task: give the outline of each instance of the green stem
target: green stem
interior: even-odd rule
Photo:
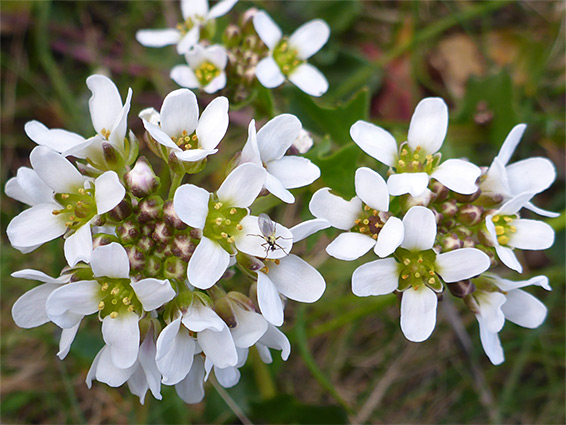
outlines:
[[[262,399],[267,400],[272,398],[276,396],[276,387],[271,374],[266,364],[262,360],[256,348],[252,346],[249,352],[251,359],[255,377],[256,385],[261,395]]]
[[[172,199],[178,187],[181,185],[184,174],[178,174],[174,172],[174,171],[170,169],[171,182],[169,191],[168,195],[168,199]]]

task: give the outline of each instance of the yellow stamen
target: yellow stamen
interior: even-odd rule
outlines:
[[[127,297],[124,297],[122,300],[122,301],[124,305],[128,305],[131,304],[131,300]]]
[[[430,278],[428,281],[428,283],[432,285],[433,284],[435,283],[435,279],[434,278]]]
[[[405,258],[403,261],[404,265],[408,266],[411,262],[412,261],[408,258]]]
[[[100,301],[98,305],[98,309],[99,311],[104,309],[105,305],[104,301]]]
[[[405,274],[400,277],[404,280],[405,280],[410,276],[407,274]]]
[[[497,225],[499,226],[495,226],[495,231],[497,236],[503,235],[505,232],[505,230],[503,226]]]
[[[223,204],[220,202],[218,202],[214,205],[214,209],[218,209],[217,210],[221,208]]]
[[[236,214],[237,212],[236,208],[232,208],[229,213],[232,215]]]
[[[505,245],[509,242],[509,238],[507,236],[501,235],[503,236],[499,236],[497,239],[500,245]]]
[[[237,230],[242,230],[243,228],[244,227],[240,224],[239,224],[236,226]]]
[[[114,311],[110,313],[110,317],[113,319],[117,318],[118,316],[118,312]]]

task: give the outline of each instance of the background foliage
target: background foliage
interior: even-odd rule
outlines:
[[[236,423],[248,420],[264,423],[564,423],[565,326],[564,321],[564,217],[547,221],[558,231],[555,246],[544,252],[524,252],[525,275],[547,274],[554,291],[531,291],[549,307],[546,323],[532,331],[507,323],[501,334],[507,362],[494,368],[483,353],[474,316],[448,295],[440,305],[437,326],[431,338],[421,344],[409,343],[399,329],[399,312],[396,297],[355,298],[350,291],[350,275],[363,260],[347,263],[328,258],[323,248],[334,235],[331,230],[298,245],[327,279],[327,292],[315,305],[288,304],[284,330],[292,341],[290,361],[265,367],[253,354],[237,387],[226,391],[208,384],[206,399],[198,405],[186,406],[169,387],[163,387],[163,402],[147,397],[144,407],[124,388],[113,389],[97,382],[90,391],[83,382],[91,362],[102,343],[98,324],[91,322],[81,330],[65,362],[57,360],[57,329],[51,324],[30,331],[17,328],[11,318],[10,307],[33,283],[8,277],[12,271],[33,267],[55,275],[64,265],[60,241],[49,243],[31,255],[23,256],[10,247],[5,237],[6,225],[24,206],[2,197],[1,310],[1,423]],[[297,114],[306,128],[319,135],[308,156],[322,168],[322,179],[312,187],[298,191],[303,201],[271,211],[273,218],[289,227],[310,216],[306,202],[318,187],[331,186],[344,196],[353,196],[353,170],[361,164],[385,171],[352,143],[347,130],[357,119],[370,119],[403,139],[415,104],[424,96],[441,95],[450,106],[451,122],[443,153],[453,157],[467,157],[479,165],[489,165],[510,128],[521,121],[530,125],[513,159],[539,155],[550,158],[557,166],[558,178],[553,188],[536,197],[538,205],[556,211],[564,211],[564,93],[565,87],[564,2],[534,1],[507,2],[433,1],[369,2],[337,1],[240,2],[235,8],[239,13],[253,6],[265,8],[288,33],[311,18],[322,17],[332,26],[331,40],[313,61],[329,77],[330,91],[316,101],[289,85],[275,91],[277,101],[264,107]],[[1,1],[1,64],[2,186],[27,160],[33,144],[23,133],[24,122],[33,119],[88,136],[92,131],[87,106],[86,76],[99,71],[110,75],[124,96],[128,86],[135,92],[128,124],[139,137],[143,132],[137,113],[147,106],[159,107],[164,96],[176,87],[167,75],[170,68],[182,60],[172,48],[150,49],[137,44],[133,36],[139,28],[173,27],[180,18],[179,6],[171,1],[91,2]],[[228,138],[222,140],[220,153],[210,160],[203,181],[192,181],[212,190],[224,179],[224,163],[244,145],[251,108],[232,111]],[[255,206],[256,211],[266,210],[275,203],[268,196]],[[228,23],[233,12],[219,21],[220,28]]]

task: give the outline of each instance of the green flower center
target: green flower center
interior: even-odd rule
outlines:
[[[364,204],[363,211],[355,222],[355,226],[351,230],[354,232],[358,232],[369,236],[373,238],[373,239],[377,239],[379,233],[383,227],[388,218],[389,214],[373,209]]]
[[[232,253],[234,252],[233,244],[236,236],[243,228],[240,222],[248,213],[246,209],[233,207],[225,205],[217,200],[212,199],[209,203],[209,211],[203,231],[203,236],[218,242],[227,252]]]
[[[421,146],[417,146],[414,151],[410,148],[407,142],[404,143],[400,145],[397,162],[395,168],[397,173],[411,173],[424,172],[428,174],[431,174],[440,161],[440,154],[433,155],[422,152]]]
[[[137,311],[140,315],[143,310],[142,306],[136,296],[129,279],[103,279],[99,280],[100,285],[100,301],[98,305],[98,309],[100,313],[101,318],[108,316],[115,318],[124,313]]]
[[[300,65],[305,62],[297,57],[298,53],[296,49],[290,48],[287,37],[284,37],[276,46],[273,51],[273,57],[276,62],[283,73],[283,74],[288,75],[293,71]]]
[[[195,71],[195,75],[201,86],[205,86],[209,84],[213,79],[220,75],[221,72],[220,69],[210,62],[205,62],[199,66]]]
[[[425,285],[436,292],[441,292],[443,288],[442,282],[436,273],[435,268],[436,253],[432,250],[416,252],[412,252],[403,248],[397,248],[396,255],[399,261],[400,277],[398,290],[403,291],[411,287],[417,290],[421,285]]]
[[[59,210],[53,210],[52,215],[61,215],[65,220],[67,228],[75,230],[81,227],[93,218],[96,214],[97,210],[94,195],[94,189],[85,189],[81,188],[75,193],[59,193],[55,195],[55,198],[59,204],[63,206],[63,208]]]
[[[182,133],[178,138],[171,137],[172,141],[176,144],[182,149],[184,150],[197,149],[199,146],[199,142],[198,137],[195,130],[190,136],[185,129]]]
[[[508,244],[511,235],[516,232],[516,227],[512,224],[515,218],[512,216],[506,216],[494,215],[491,219],[495,227],[495,231],[497,236],[497,240],[500,245],[504,245]]]

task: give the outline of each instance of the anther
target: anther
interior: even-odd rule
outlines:
[[[421,148],[422,149],[420,145],[416,147],[415,151],[416,153],[420,152]]]
[[[238,231],[239,229],[241,231],[243,228],[244,227],[240,224],[239,223],[236,227]]]
[[[104,309],[105,305],[104,301],[100,301],[98,305],[98,309],[99,311]]]
[[[400,277],[404,280],[405,280],[410,276],[407,274],[405,274]]]
[[[411,164],[415,169],[417,167],[421,164],[417,161],[412,161]]]
[[[402,168],[404,168],[406,166],[406,162],[402,160],[398,160],[398,166]]]
[[[495,231],[497,236],[503,235],[505,232],[505,230],[503,226],[497,225],[499,226],[495,226]]]
[[[73,215],[69,216],[69,218],[71,221],[75,221],[76,219],[77,218]]]
[[[510,223],[514,220],[510,217],[506,216],[504,217],[503,218],[506,223]]]
[[[118,317],[118,312],[114,311],[110,313],[110,317],[113,319],[116,319],[114,318]]]
[[[227,242],[231,244],[232,243],[234,243],[234,238],[231,236],[227,238]]]
[[[435,283],[435,279],[434,278],[430,278],[428,281],[428,283],[432,285],[433,284]]]
[[[61,198],[64,199],[68,199],[70,195],[68,194],[61,194]]]
[[[366,205],[364,207],[364,211],[369,211],[370,209],[370,207]]]
[[[507,236],[501,235],[503,236],[499,236],[497,239],[500,245],[505,245],[509,242],[509,238]]]
[[[78,192],[80,195],[84,195],[85,194],[85,190],[84,188],[80,188],[79,187]]]
[[[134,312],[135,309],[133,305],[129,305],[131,306],[128,306],[127,310],[129,311],[127,312]]]
[[[435,274],[435,272],[431,270],[429,270],[428,273],[430,276],[434,276]]]
[[[215,221],[216,225],[221,225],[223,221],[224,220],[220,217],[216,218]]]
[[[107,290],[109,286],[107,282],[106,282],[101,286],[101,289],[102,291],[106,291]]]
[[[124,305],[128,305],[131,304],[131,300],[127,297],[124,297],[122,300],[122,301]]]
[[[196,134],[192,136],[192,141],[197,141],[198,139],[198,138]]]
[[[62,212],[58,210],[57,210],[53,210],[52,213],[54,215],[58,215]]]
[[[509,225],[509,230],[513,233],[515,233],[517,231],[516,226],[512,226],[514,225],[510,226]]]
[[[184,136],[183,140],[186,142],[190,142],[190,136]]]
[[[227,237],[228,239],[228,237],[227,233],[223,232],[221,232],[221,236],[226,239]]]
[[[217,202],[214,206],[214,209],[219,210],[222,206],[223,204],[221,202]]]
[[[407,266],[411,263],[411,260],[409,258],[405,258],[403,261],[403,264]]]
[[[118,287],[114,287],[111,291],[112,296],[113,295],[117,295],[119,293],[119,289]]]
[[[358,225],[362,222],[361,221],[360,219],[356,219],[355,222],[356,225]]]
[[[362,226],[362,227],[359,228],[359,230],[362,234],[363,233],[366,231],[366,228]]]
[[[416,261],[420,264],[424,263],[423,262],[423,260],[420,256],[419,259]]]
[[[405,156],[409,153],[408,152],[406,149],[402,149],[401,151],[401,155],[404,156]]]
[[[496,215],[495,214],[492,218],[492,222],[496,223],[497,222],[500,220],[500,216]]]
[[[280,260],[279,259],[275,259],[274,261],[276,265],[279,265],[280,264]]]
[[[374,240],[377,240],[378,235],[377,234],[373,234],[372,237]]]
[[[229,212],[232,216],[233,215],[237,213],[237,212],[236,208],[232,208]]]

